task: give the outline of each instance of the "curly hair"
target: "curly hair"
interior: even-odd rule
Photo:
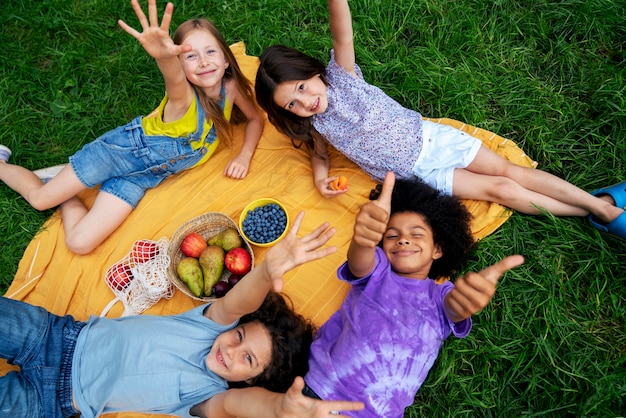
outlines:
[[[301,315],[295,312],[291,300],[280,294],[270,292],[266,297],[262,305],[255,311],[240,318],[239,324],[257,322],[264,326],[268,333],[272,342],[272,346],[270,363],[262,373],[246,382],[229,382],[230,387],[260,386],[275,392],[286,392],[293,382],[296,376],[304,376],[308,370],[309,349],[315,332],[315,327],[312,322]]]
[[[471,231],[471,214],[458,198],[439,191],[426,184],[417,178],[396,180],[392,195],[390,216],[396,213],[407,212],[413,212],[422,215],[432,230],[434,243],[440,246],[443,256],[434,261],[429,272],[429,278],[434,279],[450,276],[458,270],[466,260],[469,254],[476,244]]]

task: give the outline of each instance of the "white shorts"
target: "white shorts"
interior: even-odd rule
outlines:
[[[422,125],[423,143],[421,152],[412,170],[415,175],[431,186],[447,194],[452,194],[453,176],[455,168],[465,168],[474,160],[482,144],[480,140],[454,127],[425,120]]]

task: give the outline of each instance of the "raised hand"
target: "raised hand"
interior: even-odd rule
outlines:
[[[118,23],[122,29],[139,41],[146,51],[154,58],[158,60],[175,57],[184,52],[190,51],[190,45],[175,45],[169,34],[169,31],[174,5],[168,2],[165,9],[161,23],[159,22],[156,4],[156,0],[148,0],[148,8],[149,20],[145,15],[137,0],[131,0],[132,6],[141,24],[142,32],[136,30],[120,19]]]
[[[454,322],[459,322],[482,310],[489,302],[495,293],[497,283],[500,277],[506,272],[524,263],[524,260],[521,255],[513,255],[505,258],[497,263],[486,268],[477,273],[475,272],[469,272],[455,280],[455,288],[445,298],[444,307],[447,317]]]
[[[273,288],[275,292],[280,292],[283,284],[282,280],[284,273],[299,265],[322,258],[335,252],[337,247],[329,247],[321,248],[336,232],[336,228],[329,228],[330,224],[327,222],[319,226],[312,232],[302,237],[297,236],[302,220],[304,216],[304,212],[300,212],[297,216],[291,228],[284,238],[267,252],[263,265],[268,275],[274,283]]]
[[[362,206],[356,218],[354,230],[353,242],[361,247],[374,248],[380,241],[386,229],[390,211],[392,191],[395,184],[395,176],[393,172],[388,172],[385,178],[382,186],[382,190],[377,200],[371,201]]]
[[[304,386],[304,381],[301,377],[297,377],[292,385],[284,396],[280,406],[280,416],[283,418],[299,418],[303,417],[308,418],[328,418],[331,413],[333,417],[347,417],[347,415],[339,415],[335,411],[361,410],[364,406],[362,402],[340,401],[323,401],[316,399],[310,398],[302,394],[302,390]]]

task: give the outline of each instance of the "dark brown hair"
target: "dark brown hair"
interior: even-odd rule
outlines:
[[[315,327],[311,321],[296,313],[290,300],[279,294],[270,292],[261,306],[258,310],[241,318],[239,324],[257,322],[263,325],[267,331],[272,342],[271,360],[269,364],[261,374],[244,383],[240,382],[230,382],[230,387],[260,386],[272,391],[285,392],[292,384],[296,376],[304,376],[308,370],[309,349],[314,337]]]
[[[255,90],[257,101],[261,108],[267,113],[269,121],[276,127],[278,131],[290,137],[293,145],[298,149],[303,142],[314,152],[314,142],[323,139],[313,126],[310,117],[300,117],[280,107],[274,100],[274,94],[278,86],[284,82],[309,79],[315,76],[320,76],[324,84],[328,84],[325,75],[325,66],[321,61],[292,48],[280,45],[276,45],[267,48],[261,55],[259,68],[256,75]]]

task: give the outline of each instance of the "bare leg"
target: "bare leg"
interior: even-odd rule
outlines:
[[[598,198],[556,176],[544,171],[521,166],[511,163],[485,147],[482,147],[474,161],[465,169],[455,170],[453,193],[462,198],[466,198],[493,201],[527,214],[536,214],[541,212],[535,207],[542,208],[557,216],[585,216],[591,213],[602,222],[609,222],[623,213],[623,209],[615,207],[610,198]]]
[[[99,192],[92,208],[88,210],[82,202],[76,197],[71,198],[61,205],[61,213],[66,237],[65,238],[66,244],[71,251],[77,254],[87,254],[92,251],[117,229],[122,222],[126,219],[133,209],[130,205],[117,197],[105,192]]]
[[[132,207],[122,200],[110,194],[103,192],[99,192],[92,208],[89,211],[76,195],[86,188],[80,181],[69,164],[45,185],[33,172],[22,167],[0,161],[0,180],[20,194],[36,209],[42,210],[61,205],[61,214],[66,237],[66,244],[71,251],[77,254],[86,254],[92,251],[106,239],[128,216],[132,211]]]
[[[56,177],[45,184],[31,171],[21,166],[0,162],[0,179],[8,186],[24,197],[36,210],[43,210],[55,207],[69,199],[86,188],[80,181],[68,164]]]

